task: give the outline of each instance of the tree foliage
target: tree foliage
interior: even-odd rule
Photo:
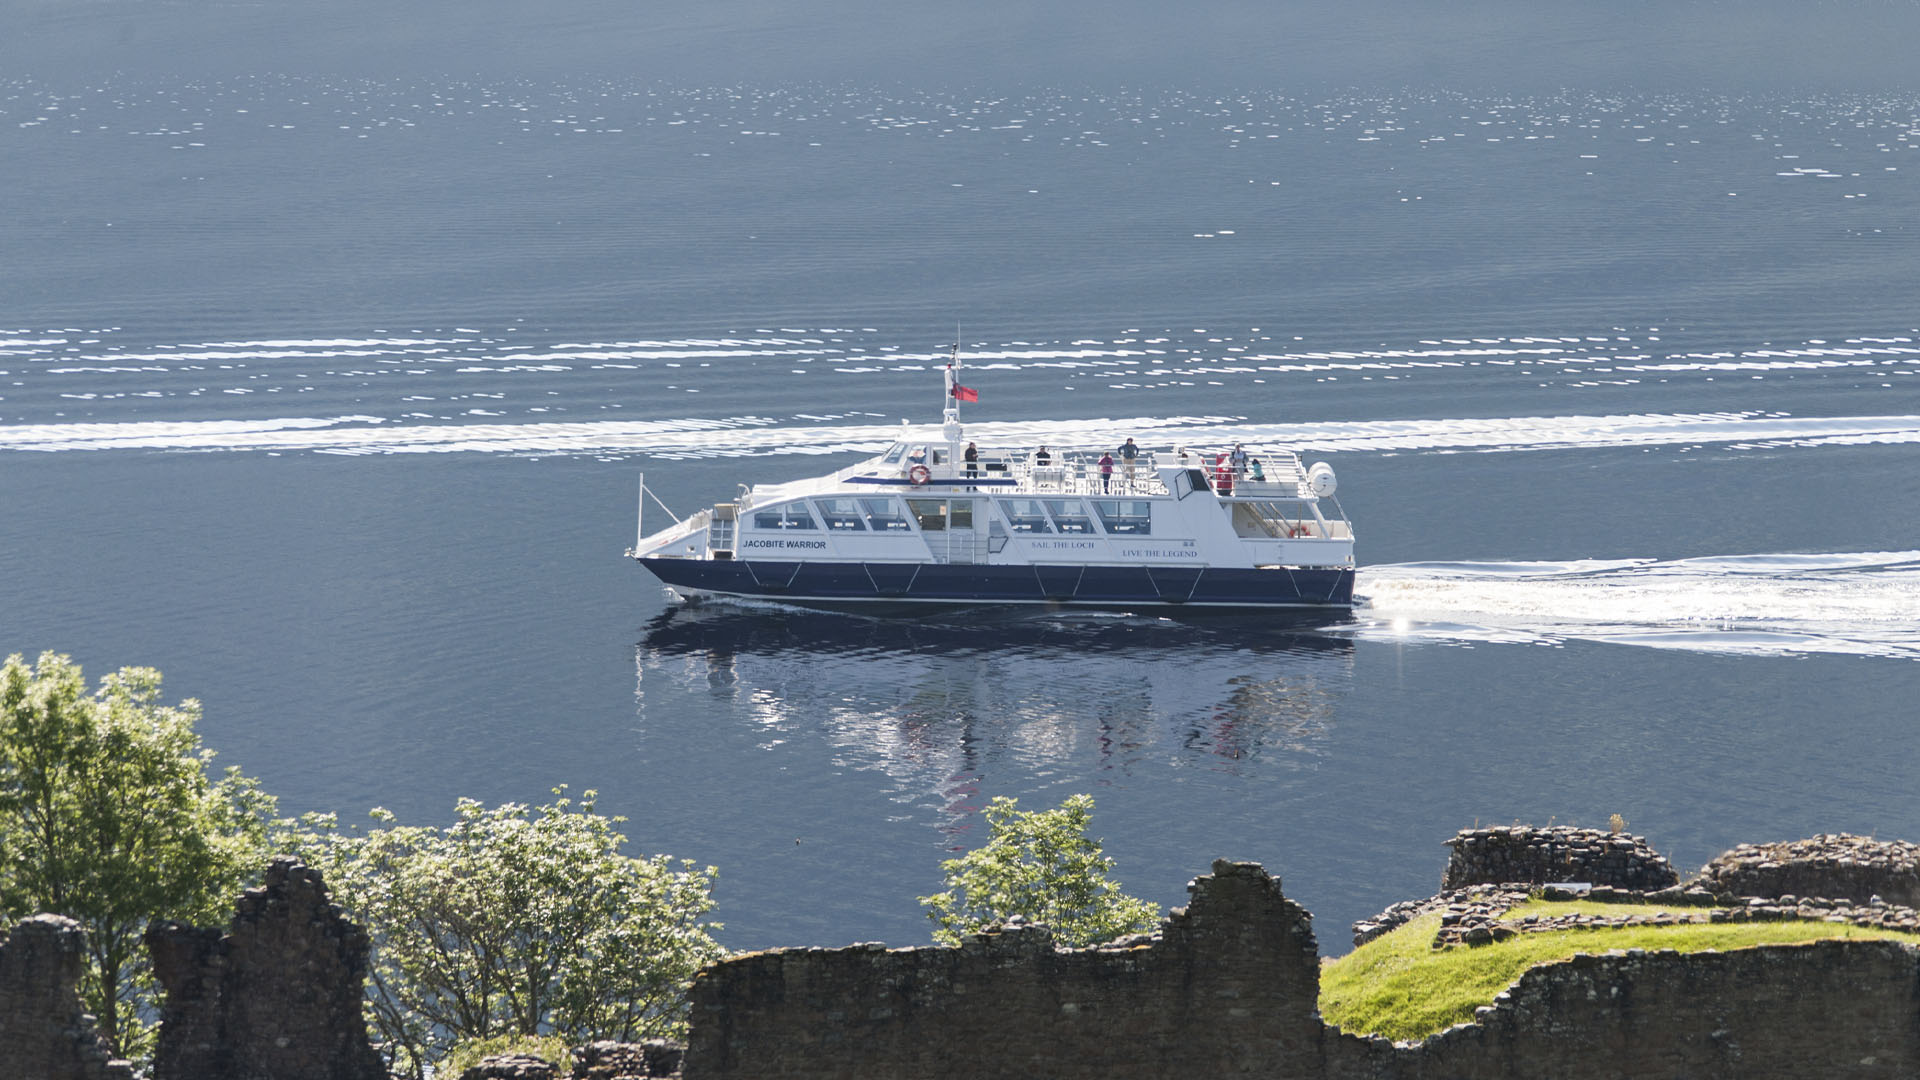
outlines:
[[[1049,926],[1060,941],[1077,946],[1102,943],[1128,934],[1151,930],[1160,916],[1156,905],[1121,893],[1119,883],[1110,879],[1114,861],[1104,856],[1101,842],[1086,835],[1095,803],[1091,796],[1078,793],[1051,810],[1022,812],[1013,797],[995,797],[985,811],[991,836],[983,847],[943,863],[948,890],[919,899],[936,925],[933,937],[942,944],[957,945],[963,936],[1016,916]]]
[[[372,812],[381,825],[362,832],[341,830],[331,815],[310,815],[299,848],[323,871],[337,899],[367,925],[375,943],[369,994],[371,1022],[396,1067],[417,1076],[461,1042],[511,1035],[563,1035],[577,1041],[678,1036],[685,1031],[685,989],[698,968],[725,955],[711,934],[720,924],[700,921],[711,909],[716,869],[662,856],[635,858],[620,854],[619,821],[594,812],[595,792],[586,791],[577,809],[558,787],[555,802],[534,808],[512,802],[492,809],[462,798],[450,828],[400,826],[386,810]]]
[[[222,918],[245,879],[258,869],[266,853],[274,801],[234,769],[216,778],[195,731],[201,708],[192,698],[170,707],[160,703],[161,675],[152,668],[128,667],[104,678],[96,692],[88,694],[82,670],[67,657],[47,651],[31,669],[17,653],[0,666],[0,917],[9,922],[40,911],[72,916],[87,930],[90,962],[82,993],[105,1035],[123,1056],[143,1057],[151,1034],[140,1018],[152,1015],[152,984],[141,932],[151,918],[206,922]]]

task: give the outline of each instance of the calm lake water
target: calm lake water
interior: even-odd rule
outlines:
[[[391,808],[407,821],[446,822],[459,795],[497,802],[593,788],[642,850],[717,864],[729,946],[924,941],[941,860],[980,841],[980,807],[999,794],[1039,807],[1084,790],[1127,890],[1169,905],[1216,856],[1262,860],[1320,919],[1323,951],[1344,950],[1347,923],[1437,886],[1448,835],[1477,821],[1602,823],[1614,812],[1688,868],[1732,845],[1838,830],[1920,838],[1914,701],[1920,689],[1920,232],[1920,99],[1883,75],[1910,12],[1840,6],[1814,35],[1791,12],[1736,33],[1681,5],[1638,41],[1571,9],[1515,20],[1262,15],[1227,3],[1176,29],[1143,10],[1110,25],[1043,8],[996,60],[992,19],[841,7],[788,21],[751,3],[645,16],[584,4],[533,30],[505,6],[479,5],[451,36],[345,4],[282,17],[254,8],[101,4],[84,20],[32,3],[0,74],[0,238],[0,652],[69,651],[96,677],[126,663],[161,667],[171,695],[205,702],[204,740],[298,811]],[[1312,622],[1032,613],[883,620],[751,606],[679,607],[619,553],[633,536],[636,473],[683,515],[751,483],[826,473],[939,411],[938,363],[957,328],[988,438],[1276,438],[1334,466],[1359,540],[1361,610]]]

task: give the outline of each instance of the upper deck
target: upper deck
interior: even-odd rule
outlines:
[[[741,504],[849,490],[903,487],[943,491],[959,488],[1003,495],[1091,495],[1169,497],[1168,476],[1177,472],[1196,473],[1205,484],[1194,484],[1190,474],[1188,489],[1204,485],[1223,499],[1315,499],[1307,471],[1294,451],[1270,445],[1246,447],[1246,464],[1236,468],[1229,460],[1230,450],[1175,447],[1141,448],[1131,466],[1111,448],[1033,446],[1014,448],[979,448],[975,462],[955,461],[947,443],[928,438],[897,441],[885,453],[825,476],[751,487]],[[924,480],[917,479],[916,466],[925,468]],[[1099,461],[1103,453],[1112,459],[1104,468]]]

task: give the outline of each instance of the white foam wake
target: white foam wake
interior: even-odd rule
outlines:
[[[1835,653],[1920,660],[1920,551],[1745,555],[1661,561],[1652,559],[1583,562],[1396,564],[1361,568],[1358,591],[1363,600],[1355,635],[1372,640],[1555,643],[1574,639],[1739,654]]]
[[[0,425],[0,449],[40,451],[103,450],[293,450],[355,454],[480,452],[647,456],[671,459],[723,456],[815,455],[873,451],[889,444],[899,429],[884,424],[794,423],[758,416],[631,421],[492,423],[410,422],[363,416],[250,420]],[[997,445],[1030,442],[1105,444],[1119,432],[1151,435],[1153,441],[1208,446],[1238,439],[1279,442],[1308,452],[1365,451],[1456,452],[1717,444],[1741,448],[1804,447],[1843,444],[1903,444],[1920,442],[1920,415],[1796,417],[1767,413],[1685,413],[1265,424],[1218,416],[1100,418],[1040,423],[970,423],[969,436]]]

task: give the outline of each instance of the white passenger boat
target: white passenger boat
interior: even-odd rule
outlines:
[[[1354,583],[1353,532],[1335,497],[1334,471],[1322,462],[1306,468],[1294,452],[1281,447],[1137,445],[1130,462],[1122,440],[1103,446],[979,446],[970,460],[958,406],[978,395],[958,384],[958,353],[945,369],[944,423],[939,427],[906,428],[885,452],[822,477],[747,487],[741,495],[639,540],[627,553],[684,599],[721,595],[836,607],[914,604],[1022,604],[1109,608],[1351,608]]]

